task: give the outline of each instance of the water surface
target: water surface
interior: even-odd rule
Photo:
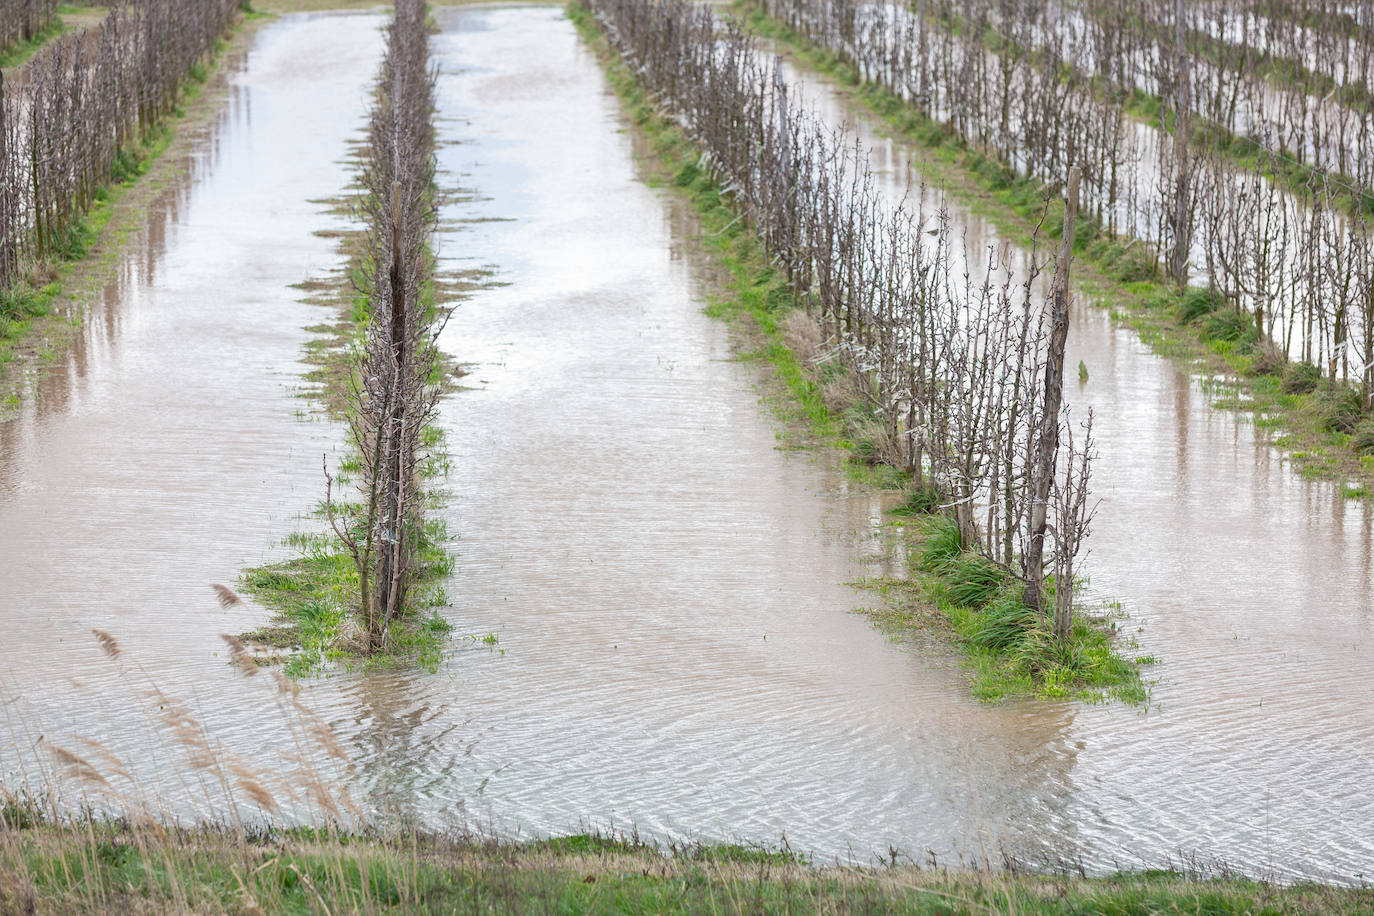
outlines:
[[[489,271],[493,282],[461,303],[441,343],[472,370],[441,410],[452,459],[445,510],[458,560],[445,614],[456,627],[454,650],[437,673],[334,674],[302,691],[343,738],[356,769],[345,779],[368,816],[526,836],[612,825],[655,836],[789,843],[820,856],[868,860],[892,847],[918,860],[1070,857],[1097,868],[1161,863],[1180,854],[1221,855],[1247,871],[1352,877],[1371,863],[1371,552],[1370,518],[1326,486],[1300,481],[1236,415],[1211,410],[1195,383],[1093,307],[1076,307],[1070,353],[1090,370],[1071,398],[1098,411],[1100,508],[1088,568],[1096,595],[1121,598],[1140,651],[1161,657],[1149,710],[1031,702],[978,706],[948,652],[890,642],[850,610],[873,599],[843,583],[895,569],[881,534],[881,501],[850,486],[828,456],[792,450],[760,398],[760,368],[739,360],[727,329],[701,312],[718,288],[681,201],[645,184],[639,141],[570,23],[548,5],[436,9],[441,181],[458,192],[444,206],[440,266],[451,272]],[[377,16],[317,16],[270,23],[231,73],[225,114],[199,145],[193,180],[175,189],[91,319],[83,344],[34,405],[0,431],[0,613],[10,637],[0,649],[10,729],[54,742],[100,737],[177,813],[214,808],[206,791],[173,772],[175,754],[137,690],[147,676],[196,706],[221,749],[263,771],[279,766],[302,736],[262,678],[246,681],[223,664],[216,634],[258,623],[260,610],[219,611],[206,585],[285,552],[276,546],[321,498],[320,453],[336,451],[341,434],[300,400],[301,347],[321,313],[290,285],[341,266],[331,242],[310,232],[343,225],[317,203],[342,189],[380,45]],[[908,153],[856,122],[895,190],[907,185]],[[974,251],[1000,240],[977,216],[951,207],[951,217]],[[101,657],[88,632],[98,625],[126,642],[123,672]],[[804,78],[827,118],[853,120],[831,86]]]

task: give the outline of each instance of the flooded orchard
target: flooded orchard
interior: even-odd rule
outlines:
[[[441,274],[483,278],[445,325],[439,344],[467,373],[439,405],[448,456],[442,508],[456,562],[441,613],[455,628],[438,671],[346,672],[302,682],[302,698],[343,740],[354,769],[337,773],[368,820],[532,837],[604,826],[650,836],[788,844],[822,859],[869,861],[895,850],[918,861],[1076,861],[1096,871],[1217,857],[1247,873],[1354,880],[1374,858],[1371,618],[1374,593],[1374,535],[1368,509],[1292,472],[1239,415],[1213,408],[1198,383],[1081,295],[1073,310],[1068,365],[1083,360],[1088,378],[1067,383],[1076,406],[1093,407],[1101,455],[1093,485],[1101,500],[1086,568],[1094,598],[1120,600],[1140,652],[1161,658],[1146,707],[1038,701],[979,704],[951,650],[887,637],[854,611],[879,599],[846,583],[904,572],[883,513],[894,501],[850,480],[837,454],[797,448],[770,406],[768,370],[740,355],[753,345],[703,310],[726,291],[689,205],[654,173],[649,149],[565,12],[553,6],[497,4],[434,9]],[[332,234],[351,225],[324,203],[345,190],[381,43],[379,14],[288,15],[260,27],[247,54],[225,61],[222,109],[197,137],[183,178],[167,187],[65,359],[0,428],[0,612],[6,710],[17,745],[1,752],[8,783],[34,768],[34,741],[100,740],[175,817],[223,816],[204,789],[177,772],[147,704],[147,681],[194,708],[220,750],[264,772],[291,755],[300,737],[264,682],[235,673],[218,638],[267,620],[260,607],[219,609],[208,586],[288,554],[283,538],[320,527],[321,453],[337,461],[345,431],[304,396],[306,329],[331,319],[297,287],[345,269]],[[854,129],[896,197],[920,177],[920,158],[876,132],[827,79],[790,66],[786,74],[826,121]],[[954,231],[975,254],[1003,241],[980,215],[946,201]],[[125,647],[117,665],[102,657],[89,629],[108,629]]]

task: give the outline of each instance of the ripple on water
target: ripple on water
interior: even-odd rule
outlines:
[[[453,461],[446,518],[458,541],[448,614],[461,634],[498,633],[496,649],[466,640],[437,674],[341,675],[306,687],[306,697],[350,743],[358,794],[371,810],[435,825],[470,824],[529,834],[611,822],[652,834],[790,841],[825,858],[900,849],[909,854],[1063,856],[1095,865],[1159,863],[1180,853],[1221,854],[1245,870],[1347,876],[1366,870],[1374,845],[1368,778],[1374,753],[1370,701],[1371,518],[1324,487],[1296,479],[1231,415],[1211,411],[1197,386],[1091,307],[1075,311],[1071,355],[1091,368],[1073,401],[1097,410],[1100,506],[1089,567],[1096,593],[1122,599],[1141,652],[1162,657],[1150,711],[1027,702],[987,709],[972,702],[950,657],[889,642],[850,610],[872,599],[845,586],[884,556],[872,497],[853,492],[826,457],[784,450],[758,398],[756,368],[735,361],[726,329],[702,315],[711,271],[681,234],[692,218],[676,199],[639,181],[635,138],[570,24],[552,7],[436,9],[443,175],[479,196],[446,205],[440,252],[445,269],[492,268],[499,283],[463,302],[442,343],[474,372],[442,409]],[[304,326],[318,321],[288,286],[339,261],[310,231],[330,222],[317,204],[345,183],[344,157],[379,46],[376,17],[323,16],[270,23],[232,77],[227,113],[198,150],[197,180],[176,191],[122,278],[99,304],[70,368],[34,408],[0,430],[0,528],[9,560],[0,572],[7,669],[24,673],[21,733],[62,727],[130,749],[158,746],[132,691],[145,675],[101,660],[87,628],[113,629],[167,693],[195,702],[224,748],[268,768],[294,745],[267,692],[234,676],[215,656],[217,632],[244,624],[214,609],[205,585],[279,552],[263,546],[294,529],[319,496],[318,453],[336,448],[338,429],[297,419],[293,390]],[[186,811],[194,794],[151,760],[137,770]],[[977,216],[951,207],[951,217],[975,251],[998,238]],[[802,79],[827,119],[850,118],[827,82]],[[910,164],[900,143],[881,145],[884,168],[898,189]]]

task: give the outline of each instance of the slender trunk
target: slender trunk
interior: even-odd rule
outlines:
[[[377,584],[385,592],[370,636],[375,647],[398,609],[404,571],[404,518],[407,463],[405,455],[406,429],[409,420],[408,365],[408,318],[402,254],[402,189],[399,181],[392,184],[390,292],[390,340],[393,362],[393,409],[389,417],[387,460],[384,481],[388,517],[385,525],[387,543],[383,545],[382,564]]]
[[[1036,438],[1031,482],[1030,537],[1027,547],[1025,603],[1044,618],[1044,543],[1048,524],[1047,511],[1049,494],[1054,477],[1059,438],[1059,417],[1062,400],[1063,368],[1069,320],[1069,281],[1077,213],[1080,170],[1076,165],[1070,169],[1066,191],[1066,208],[1062,240],[1057,260],[1052,293],[1052,327],[1045,371],[1043,410]]]
[[[1191,128],[1189,88],[1189,67],[1183,42],[1183,0],[1176,0],[1175,9],[1176,74],[1176,116],[1174,136],[1174,153],[1176,176],[1174,205],[1172,214],[1173,245],[1168,264],[1169,276],[1181,286],[1187,284],[1187,268],[1191,238],[1191,169],[1190,154]]]

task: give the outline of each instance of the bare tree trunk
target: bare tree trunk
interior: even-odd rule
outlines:
[[[1183,39],[1184,1],[1175,0],[1175,39],[1176,43],[1174,161],[1176,175],[1172,213],[1172,226],[1173,242],[1168,265],[1169,276],[1181,286],[1187,283],[1187,269],[1191,240],[1191,164],[1190,156],[1191,134],[1189,66]]]
[[[1052,295],[1052,323],[1043,394],[1043,410],[1036,438],[1031,482],[1030,535],[1027,547],[1025,603],[1043,617],[1044,553],[1049,493],[1054,480],[1058,447],[1065,353],[1069,320],[1069,280],[1079,199],[1080,168],[1075,166],[1070,169],[1065,197],[1066,207],[1062,239],[1056,263]]]

